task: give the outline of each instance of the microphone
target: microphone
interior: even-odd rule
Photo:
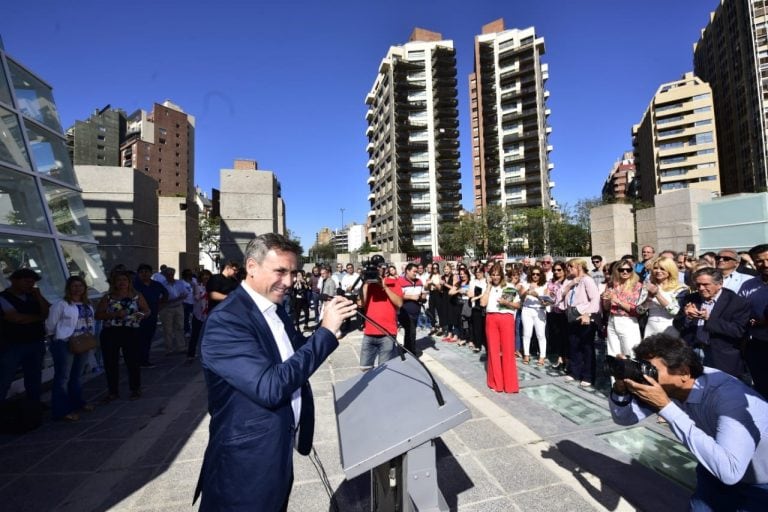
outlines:
[[[395,334],[391,333],[377,322],[373,320],[359,310],[356,310],[356,314],[366,321],[368,321],[384,333],[388,338],[392,339],[394,343],[400,350],[400,357],[402,361],[405,361],[405,353],[408,352],[421,366],[425,370],[431,381],[432,385],[432,389],[435,395],[436,401],[441,408],[445,403],[443,396],[436,381],[431,372],[421,360],[413,353],[406,348],[397,339]]]
[[[405,362],[405,352],[409,352],[413,357],[425,371],[430,378],[437,403],[441,407],[445,405],[445,401],[437,383],[431,372],[421,360],[413,353],[406,348],[397,340],[396,335],[390,332],[380,324],[361,312],[359,308],[354,312],[363,319],[370,322],[394,342],[395,346],[399,347],[401,360]],[[320,301],[329,301],[334,297],[327,294],[320,294]]]

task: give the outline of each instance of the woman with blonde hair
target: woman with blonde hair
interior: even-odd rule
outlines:
[[[649,282],[644,285],[643,299],[637,308],[640,312],[648,311],[648,321],[644,332],[645,337],[661,333],[678,336],[678,332],[673,326],[673,321],[680,308],[680,295],[687,291],[687,286],[679,284],[678,275],[678,269],[675,261],[666,257],[657,257],[650,262],[651,273]]]
[[[505,282],[501,265],[497,263],[491,269],[489,273],[489,283],[480,299],[480,305],[486,308],[487,386],[497,392],[515,393],[519,392],[519,386],[514,349],[515,312],[520,306],[520,299],[516,288]]]
[[[626,259],[622,259],[614,267],[611,279],[611,283],[602,294],[602,306],[609,315],[607,330],[607,345],[606,354],[615,357],[631,356],[633,348],[641,342],[641,334],[638,319],[637,306],[643,286],[633,268],[631,262]]]

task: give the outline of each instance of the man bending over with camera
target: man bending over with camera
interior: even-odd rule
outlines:
[[[393,337],[397,335],[397,309],[403,305],[403,291],[397,278],[385,276],[386,266],[381,258],[382,265],[366,271],[365,280],[361,292],[361,300],[365,314],[370,320],[365,321],[363,337],[360,353],[360,367],[363,372],[372,369],[377,356],[379,365],[396,356]]]
[[[656,412],[665,419],[676,436],[698,460],[696,489],[690,500],[690,511],[726,510],[753,511],[764,510],[768,501],[768,405],[756,392],[734,377],[718,370],[703,366],[691,348],[679,338],[659,333],[645,339],[633,350],[638,360],[635,379],[617,379],[610,394],[610,408],[615,423],[623,425],[631,425]],[[640,365],[643,360],[656,369],[658,380],[648,375],[655,373],[649,365]]]

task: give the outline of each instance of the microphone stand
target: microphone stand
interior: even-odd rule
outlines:
[[[388,337],[393,340],[394,344],[399,348],[401,361],[405,361],[405,353],[407,352],[412,355],[414,359],[418,362],[428,375],[432,384],[432,388],[439,406],[441,407],[446,404],[438,385],[431,372],[421,360],[414,354],[407,349],[402,344],[398,342],[395,334],[391,333],[377,322],[373,320],[358,309],[355,313],[362,318],[362,319],[371,323]]]

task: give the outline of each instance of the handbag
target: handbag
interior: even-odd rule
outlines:
[[[98,346],[98,340],[95,335],[91,333],[92,322],[92,318],[90,315],[86,315],[86,325],[88,330],[86,332],[76,335],[70,337],[68,341],[68,348],[70,352],[76,355],[82,354],[94,349]]]
[[[578,322],[582,315],[575,306],[568,306],[566,310],[566,317],[568,323],[573,323]]]
[[[70,337],[68,341],[68,347],[70,352],[76,355],[85,353],[97,347],[98,343],[96,336],[90,333],[83,333],[81,334]]]

